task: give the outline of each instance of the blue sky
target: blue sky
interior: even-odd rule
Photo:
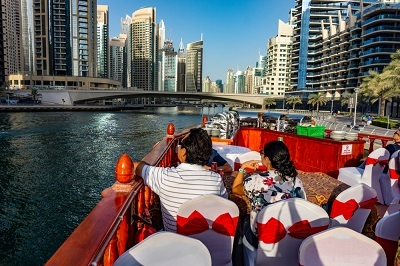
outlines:
[[[229,68],[245,70],[248,65],[255,66],[259,53],[266,56],[267,40],[277,34],[278,18],[287,23],[289,16],[289,10],[295,6],[295,0],[182,0],[98,0],[98,4],[109,5],[110,37],[117,36],[120,32],[120,19],[127,15],[132,16],[133,12],[144,6],[156,7],[156,19],[157,23],[164,19],[166,30],[166,38],[173,40],[176,52],[182,37],[185,50],[188,43],[200,40],[202,33],[204,44],[203,78],[210,76],[211,80],[221,79],[225,85],[226,73]]]

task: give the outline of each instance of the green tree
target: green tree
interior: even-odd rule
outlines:
[[[349,106],[351,100],[349,100],[355,97],[355,94],[347,93],[346,92],[341,100],[341,106],[343,106],[347,104]],[[349,113],[350,117],[352,113],[352,109],[350,108],[349,108]]]
[[[40,99],[42,95],[39,92],[38,94],[38,89],[34,88],[31,89],[31,94],[29,94],[29,95],[35,104],[36,103],[37,103],[39,99],[39,97]]]
[[[307,103],[312,105],[313,107],[315,104],[317,109],[316,110],[318,114],[319,110],[319,106],[325,105],[327,103],[328,99],[321,93],[317,93],[319,94],[310,94],[308,98],[309,99]]]
[[[268,111],[271,105],[276,105],[276,103],[275,99],[271,98],[265,98],[263,101],[263,108],[265,105],[268,106]]]
[[[397,52],[391,55],[391,61],[383,70],[381,74],[375,71],[369,71],[369,75],[362,80],[360,92],[362,95],[370,99],[371,103],[373,103],[379,100],[380,101],[379,112],[380,116],[385,116],[385,106],[386,100],[391,101],[392,97],[400,96],[400,50],[397,50]]]
[[[301,104],[302,102],[301,98],[299,97],[301,96],[292,96],[286,99],[286,103],[292,105],[293,110],[295,109],[295,105],[297,104]]]

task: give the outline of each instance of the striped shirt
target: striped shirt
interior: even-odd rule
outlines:
[[[222,179],[220,175],[214,172],[205,169],[203,166],[185,163],[182,163],[177,167],[166,168],[162,167],[156,167],[147,165],[143,167],[142,176],[145,184],[151,188],[160,198],[164,229],[168,231],[176,232],[176,218],[179,207],[188,200],[204,195],[219,195],[227,198],[227,193]]]

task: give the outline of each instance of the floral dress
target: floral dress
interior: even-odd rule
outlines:
[[[273,169],[265,173],[255,174],[246,178],[243,182],[245,194],[250,202],[250,225],[253,232],[257,237],[257,232],[256,217],[259,211],[265,206],[283,199],[294,198],[294,197],[306,199],[304,189],[301,180],[298,178],[286,178],[288,181],[283,181],[279,175]]]

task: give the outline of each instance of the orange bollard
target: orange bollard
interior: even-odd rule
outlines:
[[[208,121],[208,117],[207,116],[203,116],[202,121],[202,127],[206,126],[205,125]]]
[[[121,183],[128,183],[132,180],[133,176],[133,164],[132,160],[128,154],[123,154],[118,160],[116,166],[115,175],[117,180]]]
[[[167,134],[170,135],[174,135],[175,132],[175,128],[173,123],[169,123],[167,127]]]

